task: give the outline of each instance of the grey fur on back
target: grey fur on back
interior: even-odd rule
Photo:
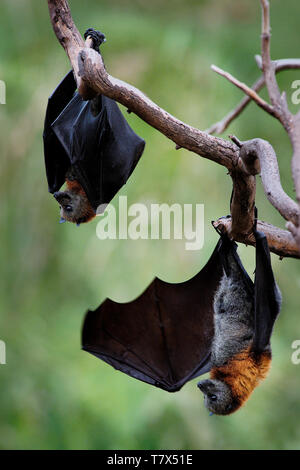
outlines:
[[[212,346],[212,360],[213,366],[221,366],[229,359],[249,346],[252,342],[254,331],[254,306],[253,297],[249,294],[239,268],[232,254],[233,253],[229,253],[228,258],[228,265],[230,273],[229,277],[224,273],[214,299],[214,325],[215,331]]]

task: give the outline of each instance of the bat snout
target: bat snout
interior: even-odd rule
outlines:
[[[62,193],[58,191],[54,193],[53,192],[53,196],[58,202],[61,197],[61,195]]]
[[[58,192],[53,193],[53,197],[55,198],[58,203],[67,202],[69,202],[71,198],[70,197],[66,192],[56,191]]]
[[[201,391],[203,392],[203,388],[204,388],[202,383],[200,381],[197,385],[197,386],[200,390]]]
[[[204,380],[199,382],[198,381],[197,387],[202,391],[200,392],[205,393],[207,391],[209,384],[210,386],[210,381],[208,380]]]

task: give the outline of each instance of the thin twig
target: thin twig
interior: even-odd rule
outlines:
[[[270,53],[270,40],[271,36],[270,27],[270,15],[269,0],[261,0],[262,12],[262,31],[261,38],[262,60],[262,69],[264,73],[266,83],[268,90],[269,95],[272,105],[275,106],[280,104],[280,91],[276,80],[275,73],[275,66],[273,62],[272,64]]]
[[[269,0],[260,0],[262,8],[262,23],[261,46],[262,69],[265,79],[266,85],[271,103],[276,112],[276,116],[289,134],[292,126],[292,116],[288,108],[285,94],[281,94],[276,78],[275,71],[275,62],[272,62],[270,52],[270,40],[271,36],[270,29],[270,15]]]
[[[252,97],[248,96],[243,97],[239,104],[232,110],[222,119],[214,124],[205,131],[208,133],[217,135],[222,133],[228,128],[232,121],[236,119],[248,105],[252,101]],[[300,59],[290,58],[292,59],[282,59],[274,61],[276,73],[283,71],[288,70],[300,69]],[[265,84],[265,79],[263,75],[250,87],[257,93],[263,88]],[[262,70],[262,60],[261,55],[256,55],[255,57],[258,67]]]
[[[276,113],[274,108],[259,96],[254,89],[251,88],[231,75],[230,73],[226,72],[218,67],[212,64],[211,69],[214,71],[225,78],[239,88],[261,107],[263,109],[270,114],[275,117],[277,117]]]

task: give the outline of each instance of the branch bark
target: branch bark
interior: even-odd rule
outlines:
[[[230,172],[233,184],[233,189],[230,207],[232,224],[231,224],[229,236],[235,240],[240,237],[247,237],[252,233],[254,224],[254,214],[256,190],[256,179],[254,175],[246,175],[238,169]]]
[[[277,158],[273,147],[266,141],[262,139],[253,139],[242,144],[240,155],[241,163],[244,167],[246,172],[253,174],[257,171],[257,167],[255,167],[255,159],[258,159],[263,188],[267,198],[270,202],[286,220],[296,222],[299,217],[299,208],[296,202],[289,197],[284,191],[281,184]]]
[[[231,223],[227,228],[229,236],[238,241],[247,242],[248,238],[254,241],[252,234],[254,219],[255,193],[256,190],[255,175],[261,173],[262,183],[266,196],[271,203],[287,221],[297,221],[299,217],[299,209],[297,203],[287,196],[281,185],[279,170],[276,155],[273,148],[267,141],[260,139],[255,139],[244,142],[237,142],[237,138],[231,137],[240,148],[240,152],[238,164],[234,171],[230,171],[233,183],[233,191],[231,203]],[[288,232],[278,229],[274,227],[273,234],[275,229],[280,232],[280,239],[276,238],[277,242],[273,245],[282,257],[284,250],[278,246],[279,240],[287,247],[290,243],[290,236],[287,237],[287,242],[284,241]]]
[[[238,153],[236,147],[229,141],[211,136],[206,133],[188,125],[179,120],[157,105],[138,89],[124,82],[113,77],[107,73],[101,55],[90,49],[85,49],[80,52],[78,59],[79,65],[79,73],[84,82],[98,92],[103,94],[119,102],[136,114],[147,123],[159,131],[175,143],[179,147],[189,150],[230,169],[235,165],[238,157]]]
[[[265,222],[259,220],[257,226],[258,230],[264,232],[267,238],[270,251],[276,254],[282,258],[285,257],[290,257],[300,259],[300,250],[293,236],[289,231],[278,228]],[[213,222],[214,227],[231,235],[232,231],[232,219],[230,218],[221,218]],[[248,245],[255,246],[255,240],[253,234],[238,234],[235,239],[238,242]]]
[[[79,53],[85,45],[84,41],[78,30],[74,24],[67,0],[62,0],[56,1],[48,0],[48,5],[50,17],[54,32],[57,38],[67,54],[72,65],[74,74],[77,84],[78,91],[84,100],[90,100],[98,94],[90,87],[89,87],[83,82],[78,73],[78,55]],[[87,47],[91,47],[89,40],[86,44]]]
[[[271,60],[270,51],[270,40],[271,36],[270,29],[270,15],[269,0],[261,0],[262,12],[262,23],[261,46],[262,52],[261,56],[262,60],[262,69],[269,96],[277,117],[289,134],[291,129],[292,121],[292,115],[288,108],[285,93],[281,94],[276,78],[275,71],[275,63]]]

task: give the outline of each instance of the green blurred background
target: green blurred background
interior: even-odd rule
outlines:
[[[97,220],[78,229],[71,224],[59,225],[58,203],[48,194],[43,159],[42,134],[43,122],[48,96],[69,68],[66,55],[54,36],[49,20],[46,0],[2,0],[0,7],[0,77],[7,84],[7,104],[0,107],[1,151],[1,254],[0,337],[7,345],[7,365],[0,365],[0,449],[300,449],[300,367],[291,363],[291,343],[300,337],[299,315],[300,261],[271,257],[283,296],[283,308],[273,336],[273,366],[268,379],[256,390],[244,409],[230,417],[209,416],[194,380],[178,393],[170,394],[132,379],[108,366],[80,349],[80,331],[85,310],[97,307],[107,296],[120,301],[129,301],[141,293],[155,275],[171,282],[182,281],[194,275],[208,259],[218,238],[210,226],[210,221],[228,213],[231,183],[225,169],[184,150],[175,151],[174,144],[133,115],[126,115],[130,124],[147,142],[145,152],[135,172],[119,194],[128,196],[128,202],[205,203],[205,247],[199,252],[185,251],[184,241],[156,241],[144,240],[100,241],[96,236]],[[205,1],[187,0],[142,0],[86,1],[72,0],[70,4],[75,22],[82,33],[91,26],[104,32],[108,39],[102,50],[108,71],[113,75],[137,86],[160,105],[182,120],[201,129],[206,129],[230,110],[242,96],[241,92],[209,69],[212,62],[250,84],[259,76],[253,56],[260,51],[260,1],[216,0]],[[242,140],[259,137],[269,140],[278,153],[283,186],[293,198],[294,194],[290,172],[291,150],[287,136],[276,121],[252,104],[225,134],[234,133]],[[298,0],[272,0],[272,58],[297,57],[299,50],[299,28],[300,4]],[[284,228],[284,222],[265,199],[259,183],[257,201],[260,218]],[[280,87],[286,89],[290,103],[292,81],[299,78],[299,72],[284,72],[279,77]],[[241,246],[240,251],[246,267],[253,273],[254,249]]]

